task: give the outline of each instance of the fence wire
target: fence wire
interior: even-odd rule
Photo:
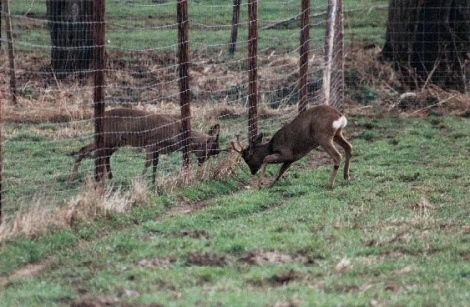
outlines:
[[[3,179],[2,192],[5,215],[11,215],[20,207],[39,200],[61,203],[74,196],[85,181],[94,178],[94,159],[83,159],[74,179],[70,181],[74,160],[81,151],[93,158],[94,123],[93,112],[94,72],[96,65],[93,58],[93,1],[37,0],[16,0],[10,2],[16,77],[16,102],[12,101],[8,81],[7,38],[2,34],[1,89],[3,100]],[[104,99],[107,111],[119,108],[139,110],[105,115],[104,130],[113,177],[106,182],[116,187],[128,187],[134,178],[139,178],[147,161],[153,162],[157,157],[144,154],[158,134],[162,150],[158,158],[157,183],[158,189],[172,189],[181,171],[181,154],[178,150],[181,143],[180,79],[178,67],[178,29],[176,5],[174,1],[135,0],[131,1],[108,0],[106,4],[105,33],[106,53]],[[192,150],[211,156],[207,148],[218,131],[221,149],[227,147],[236,134],[240,134],[243,143],[247,143],[249,70],[248,64],[248,1],[240,1],[240,6],[237,40],[233,42],[233,16],[235,1],[188,1],[189,23],[189,79],[191,107]],[[302,12],[300,0],[278,0],[274,1],[257,1],[257,131],[270,135],[298,114],[300,45],[299,36]],[[323,86],[326,63],[324,54],[328,12],[328,1],[310,0],[310,27],[306,92],[308,105],[323,103]],[[335,35],[331,56],[329,90],[332,105],[340,109],[342,101],[342,54],[337,46],[341,45],[342,36]],[[206,168],[223,158],[223,152],[202,165]],[[200,171],[196,165],[201,155],[196,154],[191,158],[195,174]],[[152,171],[150,166],[146,179],[149,185]],[[339,30],[342,25],[334,24],[333,29]],[[3,10],[2,20],[8,16]],[[232,44],[233,54],[228,51]]]

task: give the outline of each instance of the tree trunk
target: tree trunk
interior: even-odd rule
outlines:
[[[462,92],[466,92],[465,71],[465,60],[470,49],[470,0],[390,0],[388,22],[386,33],[386,40],[382,53],[384,58],[393,62],[402,79],[402,84],[405,90],[420,88],[430,83],[435,84],[445,89],[453,89]]]
[[[69,73],[77,73],[81,77],[85,76],[92,60],[92,54],[93,36],[91,23],[93,11],[93,0],[47,0],[46,2],[52,48],[51,49],[51,64],[54,72],[59,79],[65,78]]]

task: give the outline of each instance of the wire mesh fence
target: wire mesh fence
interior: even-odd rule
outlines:
[[[221,161],[225,154],[219,150],[227,148],[236,134],[240,134],[243,142],[248,142],[249,131],[272,133],[297,115],[299,99],[308,105],[328,102],[341,109],[343,91],[342,30],[342,1],[299,0],[255,1],[197,1],[133,0],[129,1],[107,0],[105,12],[105,49],[103,101],[107,111],[102,119],[104,155],[111,158],[103,161],[108,184],[118,187],[128,187],[134,178],[139,178],[145,165],[152,169],[146,173],[149,186],[154,165],[158,162],[156,184],[158,189],[172,188],[182,172],[182,159],[180,151],[185,140],[192,151],[193,172],[200,179],[198,163],[209,172],[211,166]],[[16,0],[10,2],[9,12],[2,11],[4,21],[11,19],[13,38],[2,37],[1,87],[3,118],[3,169],[2,196],[4,216],[10,216],[21,206],[26,206],[36,198],[60,204],[76,194],[83,182],[96,174],[93,158],[96,152],[95,141],[96,74],[97,58],[93,56],[96,49],[95,23],[92,0]],[[8,50],[6,42],[11,42],[14,48],[16,95],[10,93]],[[191,132],[185,136],[181,111],[190,101],[190,109],[186,110]],[[184,2],[187,6],[187,20],[179,18],[177,9]],[[187,36],[178,36],[179,25],[186,23],[190,27]],[[187,42],[188,58],[180,58],[179,47]],[[84,159],[71,179],[74,161],[79,157]],[[250,32],[250,16],[256,20],[256,35]],[[181,64],[187,64],[188,78],[181,74]],[[256,50],[249,51],[256,37]],[[303,45],[299,42],[301,35],[308,43]],[[182,92],[188,101],[181,105]],[[255,71],[251,65],[250,56],[257,66]],[[182,78],[187,81],[187,87],[182,87]],[[250,112],[250,105],[257,112]]]

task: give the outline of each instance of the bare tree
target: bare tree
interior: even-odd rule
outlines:
[[[470,0],[390,0],[386,39],[383,51],[384,58],[393,62],[396,70],[400,72],[404,89],[413,89],[425,86],[429,83],[433,83],[446,89],[454,89],[462,92],[466,92],[465,71],[465,64],[470,48]]]
[[[47,0],[46,3],[50,34],[52,46],[51,51],[51,65],[58,78],[63,78],[73,72],[78,72],[80,76],[84,76],[84,74],[89,68],[92,61],[92,51],[93,39],[92,28],[93,0]]]

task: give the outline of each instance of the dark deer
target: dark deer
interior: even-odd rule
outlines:
[[[334,162],[333,170],[328,183],[328,188],[333,188],[335,180],[341,159],[341,155],[335,147],[333,142],[337,143],[344,149],[346,157],[344,169],[344,180],[350,180],[349,170],[352,148],[351,144],[345,139],[342,133],[342,129],[347,125],[347,119],[342,114],[332,107],[327,105],[319,105],[311,108],[301,113],[291,122],[287,124],[275,133],[269,142],[262,144],[262,134],[260,134],[244,149],[240,144],[238,136],[236,144],[232,142],[233,149],[241,154],[243,159],[248,165],[253,175],[255,175],[261,167],[261,174],[259,178],[259,184],[261,184],[264,176],[266,165],[273,163],[282,163],[279,173],[272,184],[276,183],[292,163],[302,158],[313,149],[320,146],[331,156]]]
[[[146,153],[146,160],[142,175],[145,175],[148,167],[153,163],[152,181],[155,185],[156,174],[156,170],[159,160],[159,155],[171,153],[182,149],[182,129],[180,121],[175,116],[155,114],[133,109],[118,108],[107,111],[104,114],[103,122],[104,130],[105,165],[109,180],[113,177],[110,165],[110,156],[121,147],[128,146],[144,148]],[[217,124],[210,128],[208,134],[205,134],[193,131],[190,132],[190,144],[191,150],[197,158],[199,165],[203,164],[210,157],[218,154],[221,150],[219,147],[219,138],[220,126]],[[75,159],[72,173],[68,182],[74,181],[82,159],[93,156],[96,149],[95,143],[93,142],[80,149]]]

